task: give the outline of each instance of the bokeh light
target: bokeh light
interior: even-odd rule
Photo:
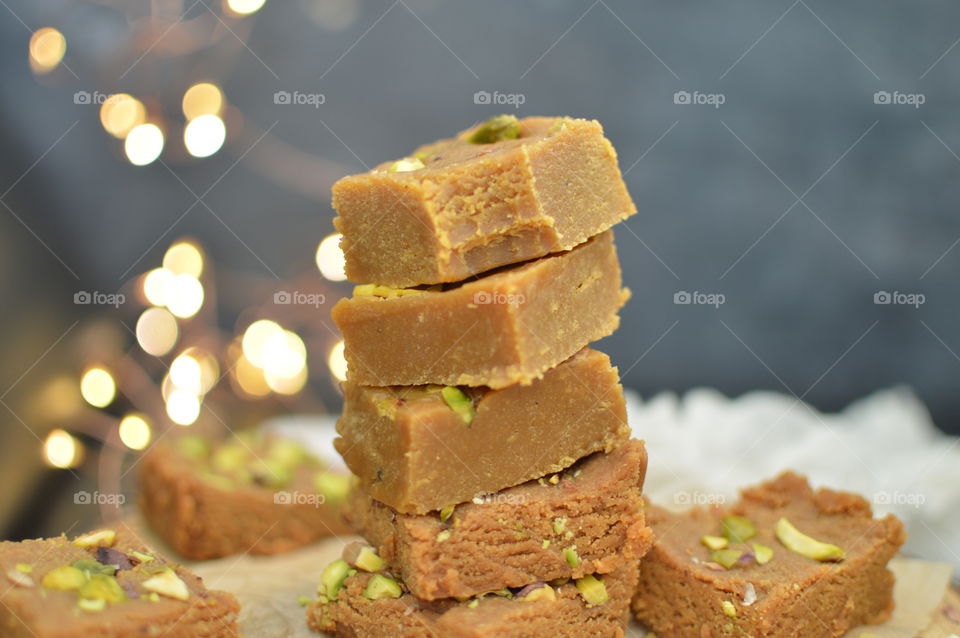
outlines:
[[[223,146],[226,135],[226,129],[223,121],[219,116],[212,114],[199,116],[188,123],[184,131],[184,143],[187,150],[193,157],[204,158],[213,155]]]
[[[58,468],[71,468],[77,466],[82,459],[83,452],[82,445],[79,441],[67,432],[61,429],[55,429],[49,433],[44,443],[44,456],[46,461],[50,466]]]
[[[341,234],[335,233],[324,238],[320,243],[316,252],[316,264],[322,275],[327,279],[334,282],[346,280],[345,267],[345,257],[340,245]]]
[[[268,342],[274,335],[283,333],[283,329],[276,322],[269,320],[262,319],[253,322],[245,331],[242,340],[242,348],[245,358],[253,365],[259,368],[263,368],[265,364],[265,349]]]
[[[265,4],[265,0],[226,0],[227,7],[234,13],[238,15],[247,15],[255,12],[261,8]]]
[[[199,362],[193,357],[186,353],[177,356],[171,364],[169,371],[169,376],[172,383],[179,389],[186,390],[195,395],[200,395],[202,392],[202,370]]]
[[[223,104],[223,95],[221,90],[216,86],[210,83],[199,83],[190,87],[183,96],[182,105],[183,112],[188,121],[204,115],[217,115],[221,112]]]
[[[308,378],[307,366],[302,366],[297,373],[291,376],[277,375],[268,370],[264,371],[263,375],[267,385],[270,389],[279,394],[290,395],[298,393],[305,385]]]
[[[167,307],[174,316],[182,319],[194,316],[202,307],[204,299],[204,292],[202,284],[194,277],[188,274],[176,275],[172,280],[167,301]]]
[[[132,129],[144,123],[146,116],[146,111],[142,102],[128,94],[122,93],[112,95],[104,101],[100,108],[100,117],[101,123],[106,131],[113,136],[121,139],[127,136]]]
[[[62,33],[55,28],[44,27],[33,33],[30,39],[29,48],[29,57],[31,68],[38,73],[47,73],[57,67],[61,61],[66,51],[66,40]]]
[[[199,279],[203,271],[204,265],[204,255],[198,245],[190,241],[180,241],[170,246],[163,258],[162,264],[163,268],[176,275],[186,274]]]
[[[144,295],[149,302],[156,306],[166,306],[168,295],[171,288],[174,275],[171,271],[165,268],[157,268],[150,271],[144,276],[143,283],[143,289]]]
[[[179,425],[187,426],[193,424],[198,418],[200,411],[200,399],[190,391],[177,388],[170,393],[166,401],[166,409],[169,419]]]
[[[272,376],[286,378],[292,378],[298,375],[306,366],[306,349],[303,341],[298,335],[290,331],[283,330],[270,335],[264,345],[262,354],[263,358],[263,368],[268,377]]]
[[[343,340],[339,340],[331,349],[328,356],[328,366],[334,378],[341,382],[346,380],[347,374],[347,362],[344,355],[345,345]]]
[[[179,335],[179,330],[176,320],[170,312],[163,308],[153,307],[144,311],[138,319],[135,332],[140,347],[147,353],[154,356],[162,356],[168,353],[177,342]]]
[[[154,124],[148,124],[137,125],[130,131],[125,140],[124,149],[129,161],[136,166],[148,165],[157,159],[163,150],[164,142],[164,135],[160,128]]]
[[[106,369],[95,367],[86,371],[81,378],[81,394],[86,401],[91,405],[95,407],[102,408],[108,406],[114,399],[116,392],[116,385],[112,376]]]
[[[152,437],[151,429],[149,424],[144,416],[136,414],[127,414],[121,421],[119,425],[119,436],[124,445],[134,450],[141,450],[147,447]]]
[[[233,370],[234,376],[241,390],[248,395],[254,397],[263,397],[270,393],[271,388],[267,383],[262,370],[258,367],[252,364],[242,353],[237,360]]]

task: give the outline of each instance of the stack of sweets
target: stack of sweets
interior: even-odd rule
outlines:
[[[618,312],[627,299],[610,227],[636,212],[617,165],[616,153],[597,122],[578,119],[498,116],[455,137],[418,148],[413,155],[338,182],[333,188],[348,278],[358,284],[352,297],[337,303],[332,313],[344,336],[348,373],[336,447],[358,479],[345,504],[345,517],[366,542],[352,544],[321,573],[320,598],[308,607],[308,624],[315,630],[362,637],[623,636],[640,560],[653,542],[645,521],[641,493],[646,467],[644,444],[630,439],[622,388],[607,356],[587,346],[618,328]]]

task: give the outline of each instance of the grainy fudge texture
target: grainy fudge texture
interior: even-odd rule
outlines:
[[[0,634],[6,638],[127,638],[131,636],[164,636],[170,638],[231,638],[240,636],[237,625],[238,603],[230,593],[206,589],[200,578],[156,553],[123,525],[79,536],[71,541],[65,537],[0,543],[0,569],[4,583],[0,588]]]
[[[416,597],[424,599],[462,598],[507,587],[519,587],[534,582],[611,572],[617,565],[643,557],[653,540],[644,520],[641,493],[647,458],[642,442],[631,440],[608,454],[597,453],[567,469],[556,478],[536,480],[439,513],[423,515],[400,515],[356,489],[349,497],[345,515],[359,533],[366,538]]]
[[[647,518],[658,540],[642,563],[639,587],[632,606],[637,618],[660,636],[669,638],[801,636],[805,638],[838,637],[859,624],[885,622],[892,609],[893,574],[885,567],[906,538],[901,524],[893,515],[874,520],[868,502],[856,495],[824,489],[813,491],[802,477],[788,472],[771,481],[743,491],[741,501],[729,508],[697,508],[678,515],[654,506],[648,509]],[[796,537],[797,530],[807,538]]]
[[[637,211],[622,181],[615,152],[598,122],[579,119],[532,117],[515,122],[515,139],[499,139],[490,143],[471,143],[472,128],[454,139],[444,140],[419,148],[410,159],[384,163],[368,173],[343,178],[333,186],[333,204],[339,214],[334,223],[343,236],[342,245],[346,258],[346,272],[350,281],[401,287],[460,281],[493,268],[570,249]]]
[[[630,294],[621,287],[621,274],[611,231],[607,231],[570,251],[517,266],[441,291],[423,290],[381,291],[340,300],[333,309],[333,317],[343,334],[349,379],[355,384],[376,386],[429,384],[504,387],[517,383],[528,384],[596,339],[612,334],[619,324],[618,312]]]
[[[362,386],[346,381],[344,412],[337,425],[336,447],[370,496],[403,513],[423,513],[470,500],[479,494],[495,492],[563,469],[593,452],[612,449],[629,438],[624,397],[618,375],[608,356],[587,347],[528,386],[516,385],[499,390],[450,388],[451,395],[440,386],[384,387]]]
[[[588,603],[575,582],[555,583],[551,587],[554,599],[536,597],[532,600],[522,600],[523,590],[505,591],[468,601],[447,600],[430,602],[419,600],[408,593],[400,593],[399,597],[371,600],[363,595],[375,574],[359,572],[347,578],[335,601],[321,599],[307,607],[308,626],[317,631],[336,632],[337,636],[357,638],[529,638],[538,637],[563,638],[620,638],[624,636],[630,597],[637,579],[637,562],[622,559],[614,571],[596,578],[603,586],[607,600],[599,604]]]
[[[240,553],[273,554],[291,550],[327,536],[350,533],[341,516],[341,506],[349,487],[349,476],[329,470],[322,461],[311,455],[298,443],[290,440],[243,433],[221,441],[190,435],[171,440],[161,440],[148,450],[140,464],[140,508],[149,524],[172,548],[185,557],[200,560]]]

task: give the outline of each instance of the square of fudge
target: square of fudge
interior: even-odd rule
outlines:
[[[348,380],[344,385],[344,410],[338,422],[336,447],[367,494],[402,513],[423,513],[467,501],[480,494],[490,493],[559,471],[593,452],[611,450],[629,437],[624,396],[616,368],[611,365],[608,356],[587,347],[528,386],[516,385],[498,390],[433,386],[364,387]]]
[[[619,325],[618,312],[630,295],[621,285],[621,272],[610,230],[569,251],[505,269],[464,284],[433,289],[392,289],[379,286],[358,286],[353,297],[339,300],[331,312],[343,335],[349,378],[355,384],[376,386],[437,384],[446,385],[485,386],[497,389],[518,383],[528,384],[590,343],[612,333]]]
[[[648,459],[642,441],[631,440],[609,453],[596,453],[556,475],[522,484],[445,510],[424,515],[400,514],[356,489],[350,493],[344,514],[357,532],[368,540],[387,565],[416,597],[423,599],[464,598],[506,587],[521,587],[533,582],[611,572],[624,562],[642,558],[654,540],[644,520],[641,491]]]
[[[637,561],[621,558],[613,571],[603,575],[588,575],[576,580],[563,579],[549,583],[533,583],[524,588],[506,589],[462,601],[452,599],[425,601],[412,596],[402,582],[385,573],[371,573],[352,569],[333,596],[323,594],[307,607],[307,624],[314,631],[334,632],[339,636],[361,636],[365,638],[527,638],[543,636],[553,638],[620,638],[624,636],[629,614],[629,601],[637,581]]]
[[[332,469],[296,441],[262,433],[241,432],[226,438],[196,435],[171,436],[154,444],[145,454],[139,468],[140,491],[139,506],[147,522],[168,545],[184,557],[201,560],[242,553],[274,554],[292,550],[325,537],[349,533],[349,528],[343,520],[341,510],[351,479],[346,473]]]
[[[893,608],[893,576],[886,566],[906,538],[901,522],[891,515],[876,520],[867,501],[855,494],[823,489],[814,491],[803,477],[788,472],[771,481],[743,490],[741,500],[729,507],[696,508],[677,514],[652,505],[647,511],[647,519],[658,539],[641,565],[639,586],[632,607],[637,619],[664,638],[692,638],[801,636],[805,638],[838,637],[862,623],[875,624],[887,620]]]
[[[403,287],[460,281],[494,268],[568,250],[637,212],[621,177],[615,151],[597,121],[568,118],[531,117],[519,120],[511,116],[500,116],[451,138],[420,147],[408,158],[382,164],[368,173],[344,177],[333,186],[333,204],[339,215],[333,222],[341,233],[347,275],[351,282]]]
[[[120,525],[95,531],[69,540],[65,537],[0,543],[0,570],[5,583],[0,589],[0,633],[6,638],[126,638],[130,636],[164,636],[170,638],[231,638],[240,636],[237,624],[239,605],[230,593],[206,589],[200,578],[181,566],[171,562],[147,546],[127,526]]]

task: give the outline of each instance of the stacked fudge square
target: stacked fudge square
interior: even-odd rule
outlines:
[[[358,284],[352,297],[338,302],[332,313],[344,336],[348,373],[336,447],[358,479],[345,504],[345,517],[366,542],[352,544],[321,573],[320,599],[307,608],[312,629],[364,637],[623,636],[641,559],[653,542],[645,521],[641,494],[647,456],[641,441],[631,440],[619,375],[607,356],[587,346],[617,329],[619,310],[627,299],[610,228],[636,211],[617,166],[616,153],[597,122],[577,119],[497,116],[454,137],[418,148],[412,155],[336,183],[333,195],[349,279]]]

